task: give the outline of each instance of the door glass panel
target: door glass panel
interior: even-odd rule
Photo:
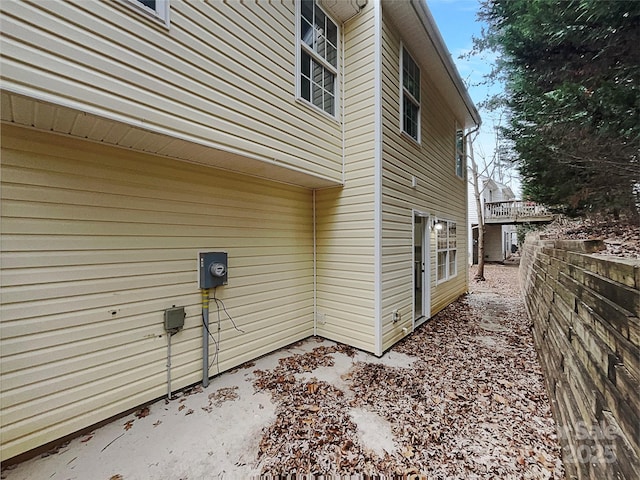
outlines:
[[[423,218],[415,215],[414,220],[414,295],[415,301],[414,310],[416,319],[423,316],[423,268],[422,266],[424,261],[422,252],[423,248]]]

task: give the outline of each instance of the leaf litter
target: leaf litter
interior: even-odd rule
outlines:
[[[254,390],[269,392],[276,407],[276,420],[262,432],[257,461],[264,476],[301,474],[324,475],[382,475],[392,477],[442,479],[464,478],[563,479],[564,472],[549,403],[531,335],[531,326],[518,291],[517,270],[514,266],[486,265],[482,289],[460,298],[391,349],[416,358],[411,369],[357,360],[342,378],[348,388],[348,392],[317,378],[302,378],[299,374],[334,365],[334,355],[341,354],[354,358],[356,350],[345,345],[319,346],[309,352],[285,357],[272,370],[255,370]],[[391,425],[396,451],[376,453],[362,443],[350,412],[356,408],[375,413]]]

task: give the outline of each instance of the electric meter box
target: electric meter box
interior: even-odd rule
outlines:
[[[199,265],[199,285],[201,289],[206,289],[228,284],[227,283],[227,252],[201,252],[198,259]]]

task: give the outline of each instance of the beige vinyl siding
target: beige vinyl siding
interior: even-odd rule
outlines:
[[[368,5],[365,11],[343,26],[345,52],[344,81],[345,123],[345,176],[344,187],[316,191],[317,292],[317,335],[347,343],[370,352],[375,352],[374,287],[374,105],[374,35],[372,6]]]
[[[260,159],[340,182],[342,177],[340,117],[333,119],[295,99],[295,10],[293,1],[277,2],[170,2],[170,28],[153,21],[125,1],[77,2],[0,2],[3,21],[2,37],[3,89],[113,119],[125,124],[212,145],[221,150]]]
[[[312,191],[61,136],[2,125],[2,293],[1,356],[2,460],[6,459],[166,394],[167,339],[163,326],[163,310],[174,305],[186,307],[186,327],[172,338],[172,388],[177,389],[201,380],[202,354],[201,298],[197,278],[197,251],[228,251],[229,283],[215,292],[244,334],[237,332],[223,313],[221,319],[219,369],[223,371],[313,333],[313,254]],[[211,302],[210,324],[217,324],[215,302]],[[211,362],[216,348],[210,343]],[[214,361],[211,376],[218,371]]]
[[[421,67],[421,145],[400,134],[399,54],[401,47],[401,37],[393,25],[383,21],[383,145],[382,212],[383,278],[382,323],[383,349],[387,349],[405,335],[401,328],[411,329],[413,309],[413,209],[444,219],[458,222],[457,276],[447,282],[436,284],[435,235],[430,233],[431,315],[437,312],[467,290],[466,265],[466,183],[455,175],[454,148],[455,119],[450,108],[430,78],[428,69]],[[391,312],[397,308],[402,318],[393,324]],[[413,175],[417,180],[417,188],[411,188]]]

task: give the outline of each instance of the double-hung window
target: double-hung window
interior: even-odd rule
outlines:
[[[436,229],[437,235],[437,281],[439,282],[447,280],[453,277],[457,274],[457,244],[456,223],[449,221],[440,221],[441,229]]]
[[[420,71],[417,65],[407,50],[403,46],[401,60],[401,82],[402,86],[401,105],[401,125],[402,131],[418,142],[420,141]]]
[[[464,178],[466,167],[465,155],[464,140],[464,131],[456,126],[455,145],[455,161],[456,175],[461,178]]]
[[[156,19],[162,21],[165,25],[169,26],[169,0],[129,0],[130,4],[132,4]]]
[[[314,0],[300,0],[299,15],[299,97],[332,116],[336,115],[337,82],[338,64],[338,27],[324,12]]]

